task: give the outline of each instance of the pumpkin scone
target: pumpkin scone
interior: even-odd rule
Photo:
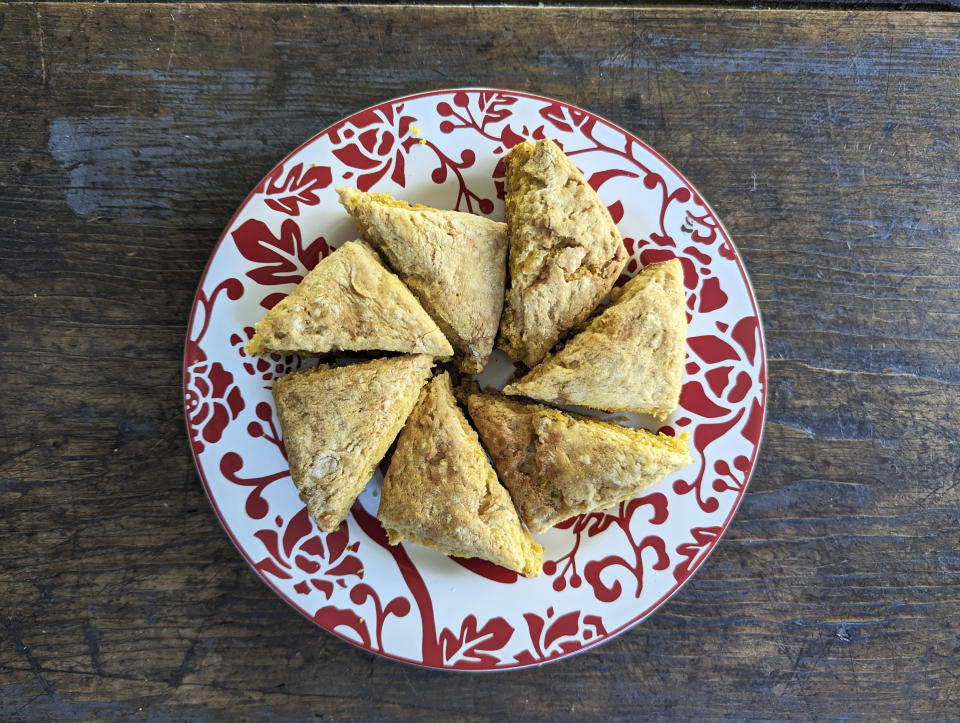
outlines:
[[[320,367],[290,374],[274,381],[273,392],[292,478],[311,516],[321,530],[328,532],[337,529],[406,421],[435,362],[429,355],[406,355],[339,367]]]
[[[378,517],[386,530],[390,544],[408,540],[450,555],[481,558],[531,577],[541,574],[543,549],[522,526],[508,491],[501,485],[474,431],[457,405],[448,374],[444,372],[431,380],[424,389],[399,439],[383,484]]]
[[[245,348],[248,354],[287,353],[323,354],[342,350],[357,351],[376,350],[428,354],[439,357],[450,357],[454,351],[436,324],[397,276],[384,267],[375,251],[362,241],[346,242],[318,263],[290,293],[270,310],[256,326],[256,333]]]
[[[692,463],[687,444],[687,433],[676,438],[661,434],[656,435],[644,429],[630,429],[615,423],[584,416],[567,414],[553,408],[534,411],[531,422],[536,436],[535,453],[539,473],[561,492],[568,507],[575,514],[602,510],[638,495],[670,474]]]
[[[678,405],[685,357],[687,325],[682,265],[677,258],[647,265],[641,273],[613,292],[611,304],[560,350],[546,359],[520,379],[504,388],[506,394],[526,396],[556,404],[570,404],[608,411],[629,411],[650,414],[663,421]]]
[[[369,193],[350,188],[339,188],[340,201],[354,221],[364,238],[380,252],[387,263],[404,281],[452,344],[458,366],[466,373],[482,372],[492,351],[502,311],[506,273],[506,224],[472,214],[408,204],[393,198],[387,193]]]
[[[534,144],[528,141],[517,145],[506,155],[505,214],[509,239],[509,282],[498,344],[513,359],[533,368],[574,327],[583,322],[611,289],[627,261],[628,253],[610,213],[576,166],[551,139],[543,139]]]
[[[533,534],[540,534],[559,522],[577,513],[569,510],[560,490],[543,477],[537,464],[535,447],[536,437],[532,422],[533,415],[536,411],[548,409],[545,405],[522,402],[499,394],[487,393],[475,393],[468,396],[466,402],[469,414],[484,446],[489,453],[500,479],[509,492],[524,523]]]
[[[509,489],[522,519],[531,532],[539,534],[572,516],[605,509],[637,494],[690,463],[685,436],[679,439],[623,427],[615,423],[558,411],[537,403],[522,402],[497,394],[482,393],[469,395],[467,402],[471,417],[504,485]]]

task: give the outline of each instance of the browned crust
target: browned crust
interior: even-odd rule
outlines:
[[[559,351],[550,356],[519,380],[503,388],[506,394],[527,396],[555,404],[571,404],[608,411],[629,411],[650,414],[664,420],[678,405],[686,350],[687,325],[682,266],[677,258],[651,264],[622,288],[615,291],[611,305]]]
[[[292,478],[311,515],[320,529],[329,532],[338,527],[404,424],[433,365],[433,359],[425,354],[382,359],[341,367],[320,367],[288,375],[274,381],[273,392]]]
[[[552,140],[543,139],[534,144],[527,142],[515,146],[506,157],[506,196],[505,215],[510,242],[509,261],[510,283],[506,298],[498,345],[514,359],[531,367],[540,362],[555,345],[588,317],[612,287],[626,263],[628,255],[620,234],[607,209],[581,172]]]
[[[525,402],[490,393],[473,393],[467,398],[469,412],[504,484],[509,490],[523,521],[532,532],[538,534],[575,515],[602,510],[641,492],[690,462],[685,436],[679,439],[623,427],[615,423],[558,411],[537,403]]]
[[[450,555],[482,558],[529,576],[539,575],[542,568],[542,549],[522,525],[507,490],[501,485],[474,431],[456,404],[448,373],[442,373],[434,378],[423,390],[404,430],[401,434],[384,481],[378,517],[386,529],[391,545],[407,539]]]
[[[388,194],[365,193],[351,188],[339,188],[340,200],[367,241],[379,251],[390,266],[409,287],[452,344],[458,365],[464,372],[475,373],[482,371],[492,351],[503,307],[507,253],[506,224],[472,214],[412,205],[394,199]]]
[[[323,354],[341,350],[359,351],[379,350],[409,353],[424,353],[439,357],[450,357],[453,351],[448,341],[414,296],[394,274],[384,267],[375,251],[361,240],[344,244],[317,264],[293,290],[270,310],[256,326],[256,334],[246,346],[248,354],[287,353]]]

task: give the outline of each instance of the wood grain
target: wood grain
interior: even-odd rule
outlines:
[[[892,11],[901,10],[938,10],[960,7],[960,0],[794,0],[790,3],[779,0],[766,0],[762,3],[739,0],[713,0],[709,5],[729,8],[800,9],[804,8],[859,9],[879,8]],[[604,7],[621,8],[658,6],[677,7],[704,5],[693,0],[659,0],[640,3],[629,0],[610,0],[602,3]],[[496,0],[475,0],[471,2],[464,0],[420,0],[414,4],[428,7],[456,5],[465,6],[500,6],[507,4]],[[410,4],[400,0],[314,0],[316,4],[337,5],[372,5],[393,6]],[[577,5],[567,0],[513,0],[509,5],[531,7]],[[121,0],[132,3],[146,3],[152,0]],[[181,4],[184,0],[165,0],[170,4]],[[286,0],[262,0],[269,3],[282,3]],[[84,2],[84,0],[59,0],[63,2]],[[227,2],[243,2],[246,0],[223,0]]]
[[[0,719],[183,718],[545,718],[954,718],[960,716],[960,133],[960,17],[954,14],[697,9],[437,8],[222,5],[7,4],[0,7],[0,356],[0,390]],[[266,171],[300,141],[348,113],[397,94],[456,85],[489,85],[545,93],[588,108],[637,133],[674,162],[710,200],[740,247],[762,307],[770,356],[769,422],[752,485],[728,534],[690,584],[648,621],[594,651],[539,669],[484,676],[438,674],[374,658],[314,628],[260,583],[231,545],[208,506],[189,456],[181,410],[180,364],[187,314],[204,261],[233,209]]]

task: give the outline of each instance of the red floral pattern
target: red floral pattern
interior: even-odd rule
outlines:
[[[684,558],[673,570],[674,579],[679,583],[684,582],[692,573],[717,541],[722,533],[724,528],[720,526],[696,527],[689,532],[694,538],[694,542],[685,542],[677,547],[677,553]]]
[[[305,169],[303,163],[296,163],[284,174],[283,165],[278,166],[270,172],[256,188],[255,193],[266,195],[265,204],[272,209],[290,216],[298,216],[300,212],[300,205],[311,206],[320,204],[319,190],[328,187],[333,181],[330,167],[312,165]]]
[[[218,362],[208,363],[202,362],[191,366],[185,384],[185,406],[188,417],[192,445],[196,453],[203,452],[204,442],[214,443],[219,441],[228,423],[236,418],[245,406],[241,390],[235,385],[233,375]]]
[[[575,537],[572,548],[559,559],[545,561],[544,574],[553,575],[559,570],[561,574],[554,579],[553,588],[559,592],[565,589],[568,583],[573,588],[580,587],[582,580],[576,569],[576,556],[584,537],[593,537],[605,532],[614,524],[624,534],[634,555],[634,559],[630,562],[617,555],[611,555],[599,560],[590,560],[584,570],[584,575],[599,600],[610,602],[620,597],[621,591],[619,583],[610,588],[601,581],[601,575],[608,567],[621,566],[633,574],[637,582],[635,596],[639,597],[642,590],[643,569],[641,554],[644,549],[652,547],[658,551],[658,562],[654,569],[664,569],[668,561],[662,539],[655,535],[648,535],[637,542],[631,528],[638,509],[648,504],[652,509],[648,522],[652,525],[662,525],[668,518],[668,498],[657,492],[620,503],[617,514],[592,513],[573,518],[557,526],[562,529],[570,529]]]
[[[470,614],[463,621],[458,634],[447,628],[440,633],[440,647],[443,663],[447,667],[470,669],[482,669],[496,666],[500,658],[494,653],[506,646],[514,633],[514,629],[503,617],[497,617],[487,621],[483,626],[478,628],[476,615]]]
[[[274,413],[273,406],[266,402],[261,402],[257,404],[255,411],[258,420],[252,421],[247,425],[247,432],[250,437],[255,438],[261,438],[280,449],[281,453],[286,457],[286,451],[281,438],[277,425],[274,421]]]
[[[523,665],[539,664],[579,650],[587,643],[607,636],[601,617],[597,615],[582,615],[581,611],[575,610],[558,616],[552,606],[547,608],[545,617],[530,613],[524,613],[523,618],[527,624],[533,648],[515,655],[514,660]]]
[[[263,381],[268,382],[263,388],[272,388],[272,381],[276,378],[298,370],[303,366],[303,360],[301,356],[295,355],[270,354],[265,357],[248,355],[245,348],[246,344],[254,337],[254,327],[249,326],[243,328],[242,335],[238,333],[230,334],[230,344],[236,349],[239,356],[244,359],[243,368],[247,374],[260,377]]]
[[[506,91],[468,90],[426,94],[384,104],[352,116],[316,137],[271,172],[230,224],[198,291],[185,354],[185,398],[191,442],[207,490],[229,533],[258,573],[296,608],[328,630],[372,651],[438,668],[487,669],[532,665],[562,657],[598,643],[649,613],[687,580],[716,544],[746,487],[762,429],[766,380],[761,332],[749,288],[730,239],[701,197],[668,164],[639,141],[588,112],[558,102]],[[412,199],[451,205],[466,211],[492,213],[504,190],[502,154],[522,139],[553,137],[584,171],[624,233],[630,258],[620,284],[651,262],[677,256],[683,266],[691,333],[681,408],[660,431],[671,434],[689,431],[695,464],[645,496],[622,503],[614,513],[585,515],[566,522],[543,538],[548,554],[543,577],[529,580],[484,561],[429,557],[417,546],[390,546],[378,521],[366,508],[377,506],[373,484],[334,534],[318,533],[292,485],[269,391],[274,378],[301,367],[299,357],[249,358],[242,349],[253,333],[252,323],[326,254],[356,233],[338,206],[333,186],[343,182],[366,190],[417,187]],[[624,601],[637,601],[626,618]]]
[[[240,471],[244,465],[244,459],[241,455],[234,452],[229,452],[221,458],[219,466],[220,472],[227,481],[239,486],[253,488],[246,496],[244,509],[248,517],[255,520],[265,519],[270,509],[269,503],[263,496],[265,489],[275,481],[290,478],[289,468],[268,474],[248,478],[239,476]],[[284,459],[287,458],[283,449]]]
[[[462,92],[455,93],[452,98],[452,103],[443,100],[436,105],[437,115],[446,118],[440,124],[440,131],[446,135],[460,129],[470,129],[491,140],[501,144],[493,153],[501,153],[524,140],[523,136],[518,135],[510,129],[509,123],[505,124],[498,134],[491,134],[488,130],[488,126],[495,125],[509,119],[511,115],[511,106],[517,102],[517,97],[510,94],[494,91],[482,91],[477,94]]]
[[[454,206],[455,210],[474,212],[474,203],[479,213],[490,214],[494,208],[494,202],[490,199],[481,197],[470,189],[464,177],[464,171],[474,165],[476,158],[474,152],[468,149],[461,152],[459,162],[445,154],[433,141],[426,141],[425,145],[434,151],[437,157],[439,165],[432,171],[431,177],[435,184],[443,184],[446,180],[449,172],[454,175],[458,184],[458,195]]]
[[[241,390],[234,383],[233,375],[218,362],[207,363],[207,356],[200,344],[210,325],[212,310],[217,298],[223,295],[232,300],[239,300],[243,294],[243,286],[238,280],[230,278],[218,284],[208,296],[202,289],[197,293],[184,356],[184,402],[192,448],[197,455],[205,449],[205,443],[214,443],[220,440],[227,425],[238,416],[245,406]]]
[[[244,258],[259,265],[246,272],[247,276],[258,284],[266,287],[299,283],[310,270],[331,251],[324,238],[320,237],[305,246],[299,225],[291,219],[286,219],[280,224],[280,237],[274,236],[267,224],[257,219],[248,219],[238,226],[231,234],[238,250]],[[271,292],[260,301],[262,307],[269,310],[288,293],[288,288],[286,292]]]
[[[358,542],[350,543],[347,525],[343,524],[335,531],[321,537],[309,516],[305,506],[285,524],[281,515],[273,520],[277,529],[259,529],[254,535],[262,543],[268,554],[254,565],[258,571],[268,573],[279,579],[292,579],[295,573],[300,580],[293,588],[297,593],[303,595],[308,594],[312,588],[318,590],[329,600],[333,594],[335,586],[346,588],[353,577],[362,581],[364,574],[363,563],[355,554],[360,546]]]
[[[367,191],[388,174],[390,179],[400,187],[405,187],[405,156],[419,139],[411,133],[411,125],[416,118],[404,112],[404,105],[400,103],[366,110],[355,115],[339,127],[332,128],[329,132],[330,139],[335,145],[331,152],[345,167],[363,172],[355,175],[354,171],[346,171],[344,178],[353,181],[358,190]]]

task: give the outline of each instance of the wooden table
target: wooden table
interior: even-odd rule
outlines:
[[[77,4],[0,5],[0,370],[0,623],[0,719],[20,719],[453,718],[944,718],[960,717],[960,16],[943,12],[673,8],[614,9],[233,5]],[[244,195],[279,158],[319,129],[365,105],[407,92],[462,85],[487,85],[540,92],[589,108],[637,133],[674,162],[706,195],[733,234],[754,282],[765,322],[770,372],[768,423],[752,485],[727,536],[689,585],[647,621],[597,650],[539,669],[489,675],[446,675],[375,658],[311,626],[258,580],[228,541],[206,500],[188,451],[182,412],[180,364],[188,309],[204,263],[223,226]]]

